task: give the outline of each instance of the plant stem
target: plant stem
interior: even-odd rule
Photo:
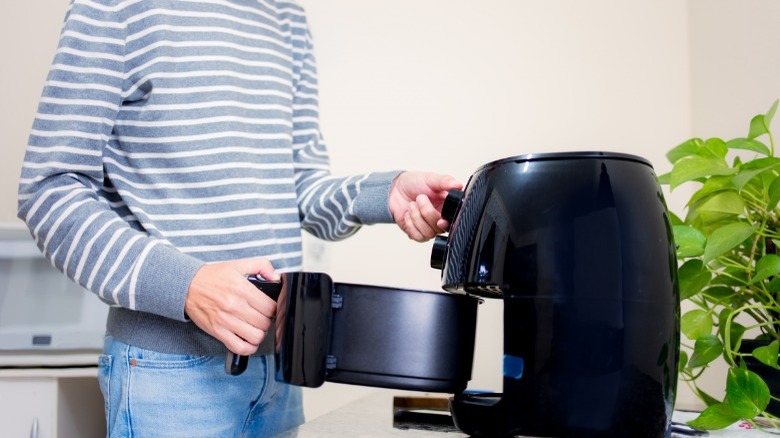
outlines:
[[[730,366],[737,366],[734,360],[735,351],[731,349],[731,324],[734,317],[740,313],[749,309],[761,309],[766,307],[762,305],[745,305],[729,313],[724,324],[724,334],[723,334],[725,342],[723,346],[724,350],[724,359],[726,359]]]

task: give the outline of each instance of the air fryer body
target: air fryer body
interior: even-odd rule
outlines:
[[[504,343],[503,394],[459,395],[452,400],[451,411],[458,427],[472,435],[595,436],[662,437],[668,435],[676,389],[679,348],[679,306],[674,248],[669,218],[660,187],[650,164],[642,158],[623,154],[593,152],[518,156],[483,165],[469,180],[441,256],[443,289],[504,300]]]

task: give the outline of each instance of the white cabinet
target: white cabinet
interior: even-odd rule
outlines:
[[[87,368],[23,369],[0,369],[0,436],[27,438],[75,438],[106,437],[103,399],[98,386],[96,366]]]

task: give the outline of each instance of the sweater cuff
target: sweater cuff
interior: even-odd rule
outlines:
[[[361,184],[359,193],[354,202],[354,214],[362,224],[368,225],[382,223],[393,223],[394,221],[389,209],[389,192],[392,185],[393,181],[402,171],[384,172],[372,173]]]
[[[184,312],[185,303],[191,281],[197,272],[205,263],[200,260],[182,253],[171,246],[165,245],[158,245],[151,249],[138,276],[139,281],[136,287],[136,305],[134,310],[142,311],[155,314],[179,321],[189,321]]]

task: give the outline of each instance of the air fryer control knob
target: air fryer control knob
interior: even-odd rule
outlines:
[[[455,218],[461,206],[462,201],[464,197],[464,192],[460,190],[454,189],[450,189],[442,207],[442,218],[446,219],[451,225]]]
[[[431,253],[430,265],[432,268],[442,270],[444,266],[448,250],[447,245],[448,237],[443,235],[439,235],[435,237],[433,242],[432,255]]]

